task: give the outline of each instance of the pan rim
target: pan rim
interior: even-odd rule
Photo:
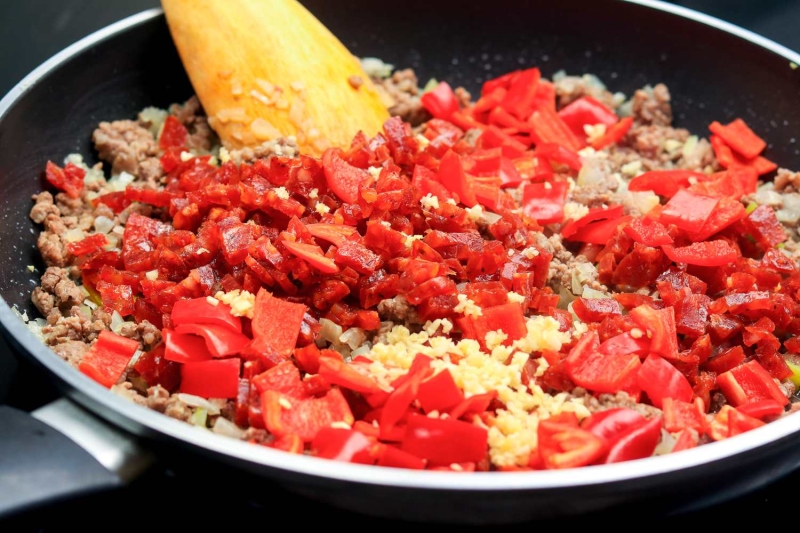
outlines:
[[[112,424],[126,426],[98,406],[123,417],[128,423],[165,437],[182,441],[214,454],[297,475],[368,485],[427,490],[472,491],[528,491],[577,488],[647,478],[684,471],[731,459],[800,433],[800,416],[789,416],[736,438],[703,446],[680,453],[609,465],[593,466],[561,471],[478,473],[466,476],[456,472],[415,471],[344,463],[307,456],[300,456],[235,440],[198,429],[131,402],[111,392],[68,365],[31,333],[26,326],[13,312],[5,300],[0,296],[0,325],[19,345],[72,390],[68,396]],[[97,31],[69,46],[43,63],[24,78],[0,100],[0,122],[20,98],[37,82],[66,61],[103,41],[163,15],[161,8],[153,8],[128,17]],[[741,38],[781,56],[794,63],[800,64],[800,54],[753,32],[696,11],[655,0],[623,0],[630,3],[672,14],[710,26]]]

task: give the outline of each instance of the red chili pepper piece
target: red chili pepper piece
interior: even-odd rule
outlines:
[[[684,375],[670,363],[655,354],[650,354],[640,368],[638,374],[638,386],[647,394],[654,406],[661,408],[665,398],[687,402],[691,401],[693,394],[693,389]]]
[[[242,330],[241,318],[232,316],[230,306],[221,302],[213,303],[207,298],[197,298],[188,300],[180,300],[175,303],[172,310],[171,319],[173,326],[179,326],[185,324],[209,324],[228,328],[241,334]]]
[[[69,162],[63,169],[50,161],[48,161],[46,165],[45,175],[48,182],[56,188],[63,191],[71,198],[79,198],[84,186],[85,171],[81,168]]]
[[[239,358],[225,359],[186,363],[181,366],[181,380],[180,391],[205,398],[237,398],[241,363]]]
[[[162,130],[159,139],[159,147],[163,150],[167,150],[171,148],[181,148],[185,147],[188,134],[186,127],[173,115],[168,115],[164,122]]]
[[[343,160],[341,156],[341,151],[336,149],[327,149],[322,158],[322,163],[327,184],[330,190],[334,192],[340,199],[348,203],[354,204],[358,202],[360,185],[371,178],[367,171],[351,165]]]
[[[539,455],[543,464],[546,469],[559,469],[580,467],[594,463],[603,457],[607,450],[604,440],[590,432],[567,423],[562,423],[556,420],[547,419],[540,422],[537,430]]]
[[[477,462],[483,460],[487,453],[488,432],[484,428],[458,420],[433,418],[413,413],[409,418],[404,437],[400,448],[406,452],[439,465],[449,465],[454,463],[471,462]]]
[[[757,361],[751,360],[717,377],[717,384],[729,403],[735,407],[762,400],[774,400],[786,406],[788,400],[769,374]]]
[[[662,248],[668,258],[676,263],[682,263],[706,267],[715,267],[725,265],[736,261],[739,255],[736,249],[724,240],[715,240],[695,243],[682,247],[675,247],[671,245],[664,245]]]
[[[523,212],[528,216],[535,219],[538,223],[543,224],[557,223],[563,220],[564,216],[564,208],[569,187],[567,182],[559,182],[532,183],[525,185],[523,192]]]
[[[78,369],[99,383],[109,388],[118,381],[136,351],[139,347],[139,343],[108,331],[102,331],[95,343],[84,356],[79,364]]]
[[[447,119],[451,117],[453,113],[459,111],[459,103],[450,85],[446,82],[442,81],[432,90],[423,94],[420,98],[423,107],[436,118],[443,119]]]
[[[713,133],[718,136],[729,146],[746,159],[752,159],[758,156],[767,147],[766,142],[755,134],[742,119],[738,118],[725,126],[716,121],[712,122],[708,129]]]

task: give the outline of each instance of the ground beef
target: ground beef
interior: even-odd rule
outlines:
[[[74,306],[80,305],[84,298],[83,294],[76,284],[70,278],[66,269],[58,267],[48,267],[41,279],[40,286],[36,287],[32,294],[32,301],[43,316],[49,317],[54,310],[59,310],[59,314],[68,312]]]
[[[54,352],[55,352],[71,365],[77,367],[80,363],[84,355],[88,351],[89,347],[83,340],[79,341],[67,341],[52,347]]]
[[[239,149],[230,150],[229,155],[231,160],[238,165],[239,164],[253,161],[257,159],[263,159],[271,157],[273,155],[291,157],[295,157],[299,151],[295,137],[290,137],[282,138],[265,142],[255,148],[247,147]]]
[[[147,399],[137,391],[136,391],[131,382],[125,381],[112,386],[111,391],[139,405],[144,406],[148,405]]]
[[[121,336],[135,340],[143,344],[147,347],[153,346],[161,341],[161,331],[147,320],[143,320],[141,323],[127,322],[122,325],[119,332]]]
[[[669,126],[672,122],[671,96],[667,87],[663,84],[659,84],[654,87],[646,87],[635,92],[632,101],[632,111],[635,122],[639,124],[662,126]]]
[[[151,387],[147,389],[147,406],[152,409],[162,413],[164,413],[166,409],[167,403],[170,397],[169,391],[158,384],[157,386]]]
[[[456,97],[461,107],[469,107],[472,103],[472,94],[463,87],[457,87],[454,91]]]
[[[659,160],[663,165],[670,161],[677,160],[680,156],[680,151],[671,154],[665,150],[665,142],[668,140],[674,140],[684,144],[689,136],[688,130],[682,129],[676,129],[666,125],[636,125],[631,129],[626,137],[625,143],[636,151],[642,159]]]
[[[139,171],[139,164],[146,159],[157,156],[159,152],[158,145],[152,133],[138,122],[131,120],[121,120],[112,122],[101,122],[93,134],[93,141],[101,159],[112,165],[112,174],[117,174],[124,171],[136,176]]]
[[[158,158],[149,158],[142,161],[139,166],[139,180],[144,183],[144,188],[151,189],[156,189],[160,187],[162,178],[167,175],[166,174]]]
[[[54,200],[52,194],[49,192],[45,191],[43,192],[32,196],[32,198],[35,202],[35,204],[31,210],[30,217],[35,223],[42,224],[49,215],[60,217],[61,213],[58,207],[54,205]]]
[[[609,108],[614,109],[620,104],[620,99],[603,87],[594,76],[586,75],[584,76],[565,76],[557,77],[554,82],[558,104],[559,108],[564,106],[584,96],[590,96],[605,104]]]
[[[417,324],[421,323],[415,307],[410,304],[401,294],[393,298],[380,301],[377,307],[378,312],[382,320],[403,324]]]
[[[431,118],[430,114],[423,108],[420,99],[421,92],[416,75],[412,69],[397,70],[389,78],[374,80],[379,91],[384,91],[394,103],[389,109],[390,114],[400,117],[414,126],[421,124]]]
[[[176,394],[172,394],[168,400],[166,400],[164,414],[172,418],[183,421],[187,421],[193,413],[193,409],[180,399]]]
[[[777,192],[786,193],[796,192],[800,191],[800,172],[793,172],[784,168],[779,168],[774,179],[774,187]]]
[[[709,408],[709,411],[713,413],[718,412],[723,406],[727,404],[727,401],[725,397],[722,393],[717,392],[712,395]]]
[[[597,272],[592,263],[587,260],[585,256],[581,255],[575,256],[563,246],[561,235],[554,235],[549,238],[540,240],[537,244],[553,254],[548,273],[548,283],[557,295],[561,290],[572,293],[572,274],[577,271],[578,265],[583,264],[591,265],[592,269],[586,269],[589,274],[587,279],[581,281],[581,287],[587,286],[595,290],[608,293],[608,288],[597,279]]]
[[[271,443],[274,439],[266,430],[262,429],[252,428],[252,427],[247,429],[242,437],[242,440],[254,443],[259,444],[265,445]]]
[[[52,346],[61,344],[68,341],[84,341],[84,326],[89,320],[82,312],[79,306],[72,307],[68,314],[52,313],[47,317],[48,324],[42,328],[42,333],[47,343]]]
[[[638,412],[647,418],[662,416],[662,411],[653,406],[638,403],[625,392],[620,392],[615,395],[607,394],[601,394],[596,397],[590,394],[584,389],[579,387],[573,390],[572,394],[577,397],[583,397],[587,408],[593,413],[600,412],[616,408],[629,408]]]
[[[186,127],[189,132],[187,139],[187,147],[196,152],[209,152],[216,137],[208,122],[207,118],[197,97],[193,96],[182,105],[173,104],[170,109],[170,113],[173,115]]]

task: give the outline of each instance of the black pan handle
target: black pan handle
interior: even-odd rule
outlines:
[[[153,456],[142,448],[131,436],[112,427],[67,399],[61,398],[31,413],[27,413],[7,406],[0,406],[0,518],[42,505],[80,495],[113,489],[122,486],[144,472],[153,461]]]

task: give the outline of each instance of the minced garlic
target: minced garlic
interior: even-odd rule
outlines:
[[[440,206],[438,197],[435,196],[429,193],[420,199],[420,203],[424,208],[433,209],[439,209]]]
[[[275,189],[275,194],[276,194],[278,198],[285,200],[289,199],[290,195],[286,188],[284,187],[279,187]]]
[[[322,215],[326,214],[330,212],[330,207],[325,204],[321,202],[317,202],[315,206],[315,210],[318,214]]]
[[[482,316],[482,310],[474,301],[470,300],[467,296],[463,294],[459,294],[457,298],[459,303],[455,306],[454,311],[457,313],[462,313],[467,316]]]
[[[513,291],[509,291],[507,294],[508,301],[511,303],[524,303],[526,299],[525,296],[524,296]]]
[[[477,204],[471,208],[466,208],[465,210],[470,218],[473,222],[477,222],[480,218],[483,212],[481,205]]]
[[[224,292],[220,291],[216,293],[214,297],[221,302],[225,303],[231,307],[231,314],[234,316],[253,318],[254,307],[255,303],[255,295],[247,291],[236,289],[228,292]]]
[[[571,219],[573,220],[577,220],[583,217],[588,214],[589,209],[586,205],[575,202],[566,202],[564,206],[564,219],[567,220]]]

